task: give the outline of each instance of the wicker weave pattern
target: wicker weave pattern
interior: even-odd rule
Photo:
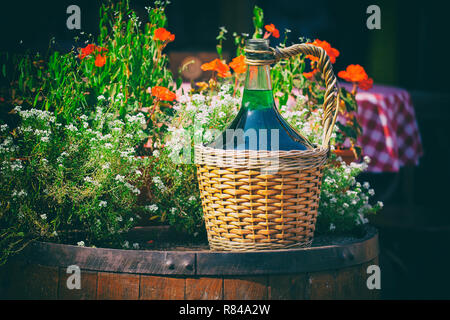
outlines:
[[[231,250],[274,249],[298,246],[310,246],[313,236],[319,198],[322,173],[321,166],[309,169],[282,171],[272,174],[264,173],[256,169],[221,168],[198,165],[198,177],[205,221],[211,250]]]
[[[199,145],[195,145],[195,159],[203,211],[210,247],[214,250],[240,251],[277,249],[301,246],[305,247],[310,246],[314,234],[323,168],[327,158],[329,147],[329,142],[337,113],[338,98],[335,77],[328,57],[324,49],[306,44],[302,44],[284,48],[271,49],[274,60],[246,60],[248,64],[258,65],[275,61],[301,53],[309,54],[319,57],[318,65],[324,77],[326,85],[324,104],[324,134],[321,146],[311,150],[275,151],[229,150],[216,149]]]
[[[195,145],[195,163],[198,165],[205,165],[217,167],[229,167],[243,169],[257,169],[263,172],[275,172],[285,170],[289,170],[308,169],[323,165],[327,159],[328,149],[320,147],[310,150],[299,151],[299,150],[284,151],[228,150],[216,149],[199,145]]]

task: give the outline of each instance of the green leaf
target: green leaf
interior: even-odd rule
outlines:
[[[124,105],[123,104],[120,108],[119,113],[119,117],[122,119],[124,119],[127,112],[127,111]]]
[[[39,92],[38,92],[35,97],[33,104],[34,108],[36,106],[39,96]]]
[[[262,36],[263,31],[262,30],[264,22],[263,23],[264,15],[263,10],[257,6],[255,5],[253,12],[253,22],[255,30],[254,35],[253,33],[253,38],[261,38]]]
[[[222,58],[222,46],[220,45],[216,45],[216,50],[220,58],[221,60]]]
[[[183,81],[182,77],[178,77],[176,81],[176,87],[178,90],[181,86],[183,82]]]

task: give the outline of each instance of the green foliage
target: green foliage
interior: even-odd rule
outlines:
[[[262,38],[263,34],[264,16],[263,10],[257,6],[255,5],[253,12],[253,23],[255,31],[254,30],[253,38]]]
[[[175,84],[167,67],[168,59],[163,50],[169,41],[154,40],[155,29],[166,26],[165,4],[157,0],[154,8],[147,8],[148,22],[142,23],[126,1],[119,2],[110,1],[100,8],[100,34],[96,41],[88,38],[86,47],[66,54],[50,50],[46,57],[39,54],[18,56],[3,55],[1,62],[2,87],[1,96],[7,101],[0,101],[2,108],[10,109],[9,124],[1,123],[0,144],[0,264],[31,241],[37,239],[91,246],[122,247],[125,233],[140,219],[145,219],[154,214],[145,209],[148,204],[142,198],[141,190],[145,190],[145,178],[159,170],[149,157],[138,157],[139,147],[149,138],[152,147],[161,145],[161,138],[173,113],[172,102],[154,98],[149,89],[159,85],[174,90]]]
[[[236,57],[240,56],[245,54],[244,50],[245,46],[245,42],[249,35],[245,33],[241,33],[240,35],[235,32],[233,33],[234,43],[234,44],[236,48]]]
[[[203,234],[205,229],[202,214],[202,210],[196,174],[196,167],[193,163],[194,157],[194,144],[201,142],[211,142],[237,113],[240,104],[239,93],[233,98],[230,85],[223,85],[218,95],[210,95],[206,90],[196,94],[188,94],[181,96],[175,108],[177,112],[170,125],[165,141],[165,146],[154,160],[156,163],[152,177],[151,201],[154,208],[158,208],[157,213],[167,222],[181,230],[187,231],[194,235]]]
[[[73,243],[81,240],[87,245],[119,247],[122,240],[122,233],[134,225],[138,208],[137,196],[141,193],[143,169],[148,162],[146,158],[136,157],[135,145],[145,136],[142,127],[145,122],[144,115],[127,116],[125,121],[118,120],[113,113],[107,112],[108,106],[100,104],[94,112],[73,120],[68,124],[64,124],[49,112],[36,109],[22,110],[18,106],[14,110],[20,117],[20,125],[12,130],[5,124],[1,126],[0,151],[1,170],[0,181],[0,232],[2,236],[0,243],[0,264],[7,256],[23,247],[26,243],[34,239],[52,239],[56,241]]]
[[[365,157],[364,162],[360,164],[354,163],[348,165],[344,162],[338,160],[335,154],[331,154],[330,160],[325,168],[321,191],[321,197],[318,211],[317,226],[317,233],[348,233],[355,232],[362,226],[368,222],[366,217],[379,211],[383,206],[383,202],[378,202],[373,205],[368,201],[376,193],[370,186],[368,182],[362,184],[356,181],[356,177],[367,168],[370,159]]]
[[[218,40],[218,44],[216,46],[216,50],[220,60],[224,59],[223,58],[222,52],[223,48],[223,41],[226,40],[225,34],[228,32],[225,28],[226,27],[220,27],[218,37],[217,35],[216,40]]]
[[[194,237],[204,233],[204,228],[201,203],[199,196],[198,186],[196,178],[196,168],[192,165],[186,165],[175,162],[170,158],[168,149],[166,147],[160,151],[156,151],[149,166],[149,170],[146,174],[145,183],[148,189],[147,194],[149,204],[145,206],[147,212],[149,212],[152,220],[158,218],[163,223],[167,223],[174,226],[178,231],[190,233]]]
[[[114,100],[120,94],[124,95],[123,103],[115,105],[115,112],[123,119],[125,114],[138,112],[143,108],[150,108],[156,100],[146,90],[155,86],[163,86],[173,90],[175,86],[172,75],[168,68],[168,57],[161,52],[167,44],[153,38],[155,30],[166,26],[167,19],[164,12],[165,8],[163,3],[158,2],[154,8],[147,8],[148,22],[141,22],[135,12],[130,9],[128,1],[117,2],[110,1],[100,7],[100,34],[97,40],[88,38],[87,42],[102,49],[82,57],[80,49],[64,54],[56,51],[49,54],[48,60],[44,60],[39,54],[33,56],[27,55],[19,61],[17,69],[10,73],[8,80],[11,84],[11,104],[43,109],[54,113],[56,117],[69,121],[74,117],[82,115],[95,109],[98,95]],[[162,112],[154,113],[154,118],[148,121],[147,133],[151,136],[159,136],[164,130],[165,116],[172,113],[170,105],[161,105]],[[103,66],[98,66],[94,63],[99,54],[107,60]]]

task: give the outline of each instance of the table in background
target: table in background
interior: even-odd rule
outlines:
[[[358,139],[358,144],[363,148],[363,154],[368,156],[372,159],[368,169],[369,172],[398,172],[400,167],[418,165],[419,159],[423,154],[423,150],[421,140],[414,109],[410,95],[406,90],[394,87],[379,85],[374,85],[372,89],[365,91],[359,90],[356,95],[356,100],[358,104],[358,109],[357,118],[362,128],[362,134]],[[351,89],[350,84],[341,84],[347,89]]]

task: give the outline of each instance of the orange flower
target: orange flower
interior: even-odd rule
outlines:
[[[351,64],[353,65],[349,65],[345,71],[340,71],[338,74],[339,77],[345,80],[345,81],[358,83],[362,81],[368,80],[368,76],[363,67],[359,65],[355,65]]]
[[[240,74],[245,73],[247,68],[244,55],[240,55],[232,60],[233,61],[229,63],[229,66],[233,69],[235,73]]]
[[[80,52],[79,57],[81,60],[83,59],[87,56],[95,52],[99,52],[100,53],[103,51],[109,51],[105,48],[97,46],[94,44],[88,44],[85,48],[81,48],[81,54]]]
[[[216,59],[208,63],[201,65],[201,69],[204,71],[216,71],[218,75],[219,76],[224,78],[225,77],[231,76],[228,65],[224,63],[219,59],[216,58]]]
[[[304,71],[303,76],[305,76],[305,78],[310,79],[312,79],[318,71],[319,70],[315,69],[310,72],[305,72]]]
[[[80,59],[84,59],[87,55],[89,55],[94,51],[95,47],[95,45],[93,44],[88,44],[85,48],[81,48],[81,52],[79,56]]]
[[[368,90],[372,88],[373,86],[373,80],[372,78],[368,78],[368,79],[360,81],[358,84],[358,87],[362,90]]]
[[[333,65],[336,61],[336,59],[340,54],[340,53],[337,49],[333,48],[332,47],[327,41],[322,41],[318,39],[311,43],[308,43],[324,49],[328,55],[330,59],[330,61]],[[306,58],[308,58],[312,60],[313,61],[318,61],[318,57],[313,56],[311,55],[307,55]]]
[[[155,96],[157,99],[165,101],[172,101],[176,99],[176,94],[172,92],[167,88],[160,86],[156,86],[152,88],[151,91],[152,96]]]
[[[99,67],[103,67],[105,65],[106,61],[106,57],[99,54],[97,54],[95,61],[95,66]]]
[[[171,33],[167,30],[164,28],[158,28],[157,30],[156,28],[153,38],[153,40],[167,41],[170,42],[174,41],[175,37],[175,35]]]
[[[204,71],[215,71],[216,61],[220,59],[216,59],[212,61],[211,62],[205,63],[201,65],[201,69]]]
[[[280,37],[279,30],[275,28],[274,24],[268,24],[270,25],[266,25],[265,28],[268,33],[265,34],[264,38],[268,38],[270,35],[271,33],[275,38],[279,38]]]

